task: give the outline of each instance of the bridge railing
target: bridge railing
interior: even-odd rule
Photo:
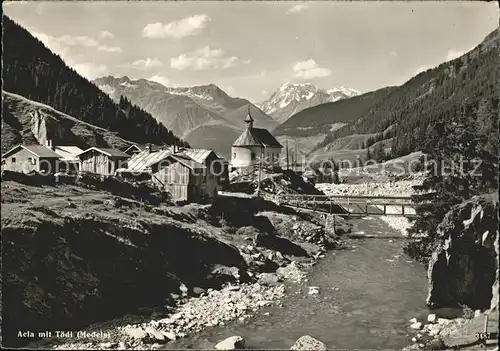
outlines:
[[[311,208],[315,210],[322,210],[333,214],[362,215],[397,215],[412,216],[415,214],[414,209],[415,204],[412,202],[410,197],[384,196],[385,197],[375,196],[323,195],[281,194],[283,195],[276,195],[275,199],[280,203],[300,208]]]

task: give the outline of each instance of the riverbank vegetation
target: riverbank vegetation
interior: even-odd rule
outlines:
[[[425,234],[425,238],[420,241],[411,243],[405,250],[409,255],[422,262],[427,263],[433,251],[441,240],[438,228],[448,212],[455,206],[476,196],[498,191],[498,144],[499,136],[498,127],[500,110],[499,105],[500,100],[497,95],[485,98],[474,104],[464,103],[462,110],[455,118],[437,123],[432,131],[423,142],[423,151],[426,155],[426,161],[424,165],[427,172],[422,184],[414,187],[417,193],[412,196],[413,200],[417,204],[416,209],[417,217],[409,231],[411,235]]]

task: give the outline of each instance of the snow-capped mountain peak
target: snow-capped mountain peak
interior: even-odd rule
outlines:
[[[321,89],[310,83],[298,83],[284,82],[268,100],[263,102],[258,105],[262,110],[273,117],[280,122],[282,122],[295,114],[306,108],[324,103],[337,101],[341,99],[348,98],[359,95],[358,91],[343,86],[327,90]]]
[[[327,92],[327,93],[331,95],[331,94],[340,93],[350,97],[356,96],[360,94],[360,92],[354,89],[348,88],[343,86],[339,86],[341,87],[333,88],[325,91]]]

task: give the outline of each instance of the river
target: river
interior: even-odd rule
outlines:
[[[426,274],[424,267],[406,256],[402,249],[407,239],[403,238],[399,232],[391,228],[378,217],[369,217],[364,219],[353,220],[355,227],[353,233],[343,236],[348,249],[339,251],[331,251],[315,266],[310,269],[307,282],[287,286],[289,294],[282,302],[284,307],[273,306],[260,310],[257,316],[244,322],[235,321],[223,327],[215,327],[169,344],[167,348],[184,348],[211,349],[219,341],[229,336],[240,335],[245,339],[247,348],[262,349],[289,349],[301,335],[310,335],[324,342],[329,348],[346,349],[400,349],[410,343],[407,333],[408,321],[414,317],[422,317],[429,313],[425,303],[427,285]],[[317,286],[321,292],[317,295],[308,295],[308,286]]]

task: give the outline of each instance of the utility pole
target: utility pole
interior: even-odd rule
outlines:
[[[286,169],[289,170],[289,154],[288,143],[288,139],[286,139]]]
[[[263,148],[261,145],[261,150],[259,160],[259,165],[258,178],[257,193],[257,197],[260,197],[261,185],[261,178],[262,164]]]
[[[299,157],[299,144],[298,146],[297,141],[295,141],[295,167],[294,171],[297,172]]]

